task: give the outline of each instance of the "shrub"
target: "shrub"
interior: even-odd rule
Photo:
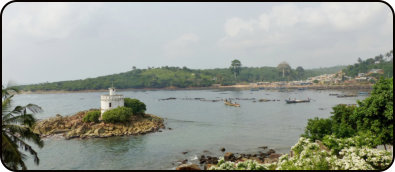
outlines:
[[[220,157],[217,165],[212,166],[208,169],[211,170],[268,170],[273,168],[274,164],[261,164],[254,160],[248,160],[241,162],[237,162],[237,163],[229,161],[225,161],[223,157]]]
[[[90,111],[86,113],[86,114],[83,118],[83,122],[95,122],[95,123],[99,122],[100,112],[99,110],[93,110],[95,111]]]
[[[127,107],[118,107],[107,111],[103,113],[102,118],[103,121],[107,123],[128,122],[126,121],[129,121],[132,114],[132,109]]]
[[[124,101],[124,106],[132,109],[133,114],[136,115],[144,115],[144,114],[146,110],[146,105],[142,102],[137,99],[125,98]]]
[[[311,142],[311,140],[301,137],[298,142],[298,143],[293,146],[292,149],[295,153],[294,157],[289,157],[288,154],[282,155],[279,159],[276,170],[365,170],[384,169],[391,164],[392,157],[391,152],[365,147],[364,146],[360,148],[356,147],[345,147],[339,151],[339,155],[335,155],[330,152],[324,151],[326,150],[321,150],[318,144]],[[350,139],[345,142],[353,143],[355,139]]]
[[[305,133],[301,136],[305,137],[310,138],[313,140],[322,140],[322,139],[325,135],[329,135],[332,134],[332,121],[331,119],[327,119],[315,117],[314,119],[308,119],[308,123],[305,129]]]

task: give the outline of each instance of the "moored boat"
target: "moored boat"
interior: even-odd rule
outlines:
[[[225,105],[231,106],[240,107],[240,104],[228,102],[226,101],[224,101]]]
[[[303,103],[310,102],[310,99],[306,99],[308,100],[285,100],[287,104],[294,103]]]

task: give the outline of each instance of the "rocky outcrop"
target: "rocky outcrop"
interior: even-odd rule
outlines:
[[[82,121],[82,120],[85,115],[89,111],[83,111],[71,116],[66,116],[64,117],[58,114],[54,117],[44,120],[37,122],[32,131],[40,135],[40,136],[44,137],[56,134],[62,134],[66,139],[77,138],[102,137],[104,138],[114,136],[133,135],[144,134],[157,131],[165,128],[162,118],[150,114],[146,114],[143,116],[132,116],[130,122],[124,123],[116,123],[116,124],[100,122],[101,123],[86,123]]]
[[[197,164],[182,164],[175,169],[177,170],[201,170]]]

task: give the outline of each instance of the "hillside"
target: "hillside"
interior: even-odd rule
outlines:
[[[237,82],[279,81],[284,79],[276,67],[242,67],[240,74],[236,80],[229,68],[204,69],[204,70],[174,67],[164,66],[166,67],[142,69],[136,69],[121,73],[93,78],[89,78],[80,80],[64,81],[48,83],[44,83],[18,86],[20,90],[30,91],[45,90],[63,90],[70,91],[106,89],[112,85],[112,83],[118,88],[122,89],[131,88],[156,88],[175,87],[179,88],[194,87],[205,87],[213,85],[211,84],[231,85]],[[344,66],[336,66],[334,67],[304,70],[304,72],[297,74],[293,68],[289,76],[289,80],[304,79],[308,77],[314,76],[326,73],[334,73],[346,67]]]

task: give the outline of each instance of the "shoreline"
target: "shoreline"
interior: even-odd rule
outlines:
[[[198,87],[177,88],[177,87],[154,88],[137,88],[117,89],[120,91],[157,91],[164,90],[168,91],[183,90],[200,90],[223,89],[243,89],[241,90],[250,89],[258,89],[262,88],[270,90],[291,89],[308,89],[323,90],[327,90],[362,89],[372,89],[373,84],[365,84],[343,85],[319,85],[297,86],[286,86],[268,85],[270,86],[243,84],[236,84],[238,85],[220,86]],[[32,91],[25,91],[21,90],[19,94],[49,94],[72,93],[78,93],[101,92],[106,92],[109,90],[105,89],[93,90],[88,90],[69,91],[65,90],[50,90],[46,91],[42,90]]]

